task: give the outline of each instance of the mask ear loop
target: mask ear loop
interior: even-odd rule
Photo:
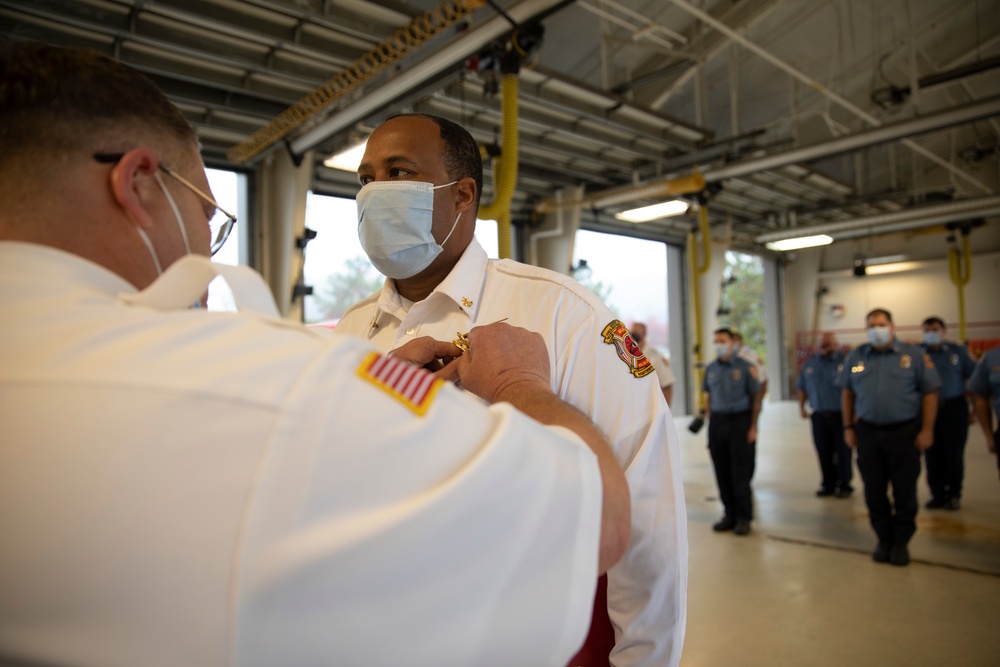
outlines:
[[[136,230],[147,247],[152,258],[158,277],[162,274],[162,268],[152,243],[145,230],[138,226],[136,226]]]
[[[444,248],[443,247],[454,231],[461,216],[461,211],[456,217],[455,221],[451,229],[445,239],[441,242],[440,247]]]
[[[155,176],[175,216],[176,221],[180,230],[182,238],[185,248],[186,254],[191,254],[189,243],[185,228],[178,208],[173,198],[170,194],[163,181],[159,171],[156,171]]]

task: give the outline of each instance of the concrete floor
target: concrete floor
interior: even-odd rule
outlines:
[[[808,421],[800,419],[795,402],[766,402],[761,416],[757,471],[754,482],[755,516],[752,535],[715,534],[710,527],[722,514],[707,448],[707,428],[695,436],[686,429],[691,417],[678,417],[689,524],[690,560],[688,623],[682,666],[821,667],[836,665],[891,667],[995,667],[1000,665],[1000,484],[996,463],[977,424],[970,428],[961,511],[927,510],[922,507],[929,494],[922,474],[919,487],[918,532],[910,543],[911,563],[907,568],[875,563],[869,557],[876,541],[868,523],[860,477],[855,469],[855,493],[850,499],[818,498],[819,474]]]

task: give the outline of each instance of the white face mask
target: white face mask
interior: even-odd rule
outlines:
[[[724,357],[730,354],[731,346],[727,343],[715,343],[714,348],[716,356],[720,358]]]
[[[932,346],[937,346],[941,344],[943,339],[942,333],[938,331],[928,331],[924,333],[924,340],[925,344]]]
[[[160,173],[157,170],[155,177],[169,204],[174,214],[178,226],[180,230],[185,249],[185,253],[189,255],[191,252],[188,239],[181,215],[175,202],[162,180]],[[136,229],[150,252],[158,277],[163,274],[163,269],[151,240],[145,230],[137,225]]]
[[[427,268],[442,251],[444,245],[456,227],[461,214],[457,216],[450,231],[439,246],[432,233],[433,219],[434,190],[452,185],[457,181],[438,186],[426,182],[410,181],[377,181],[364,185],[357,195],[359,239],[372,264],[388,278],[405,279],[417,274]]]
[[[881,326],[874,326],[869,328],[867,333],[869,342],[876,347],[881,347],[886,345],[893,339],[889,327]]]

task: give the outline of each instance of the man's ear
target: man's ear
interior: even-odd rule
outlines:
[[[147,229],[153,226],[154,220],[148,211],[154,196],[161,191],[156,180],[159,165],[157,155],[148,148],[140,147],[127,151],[112,170],[110,174],[112,193],[116,201],[135,224]]]
[[[463,177],[455,184],[456,192],[455,203],[457,211],[462,212],[476,207],[476,200],[478,195],[476,181],[470,177]]]

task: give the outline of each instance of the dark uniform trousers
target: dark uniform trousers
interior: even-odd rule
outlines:
[[[822,479],[822,488],[831,492],[838,488],[846,491],[851,489],[851,480],[853,475],[851,450],[847,447],[843,437],[843,426],[842,411],[816,411],[811,414],[812,434],[821,469]]]
[[[925,452],[927,468],[927,481],[934,499],[944,500],[961,497],[964,468],[964,453],[968,435],[968,406],[964,397],[960,396],[940,401],[934,428],[934,445]]]
[[[906,545],[916,530],[915,518],[917,513],[917,483],[921,466],[920,452],[915,446],[915,440],[920,428],[920,418],[891,425],[877,425],[860,420],[856,425],[858,452],[857,464],[863,480],[866,503],[869,510],[870,522],[880,542]],[[892,484],[893,504],[888,500],[887,489]]]
[[[751,411],[735,413],[717,413],[713,411],[710,416],[708,432],[709,448],[719,489],[720,496],[726,515],[736,520],[750,521],[753,517],[750,484],[750,475],[753,452],[747,438],[751,423]]]

